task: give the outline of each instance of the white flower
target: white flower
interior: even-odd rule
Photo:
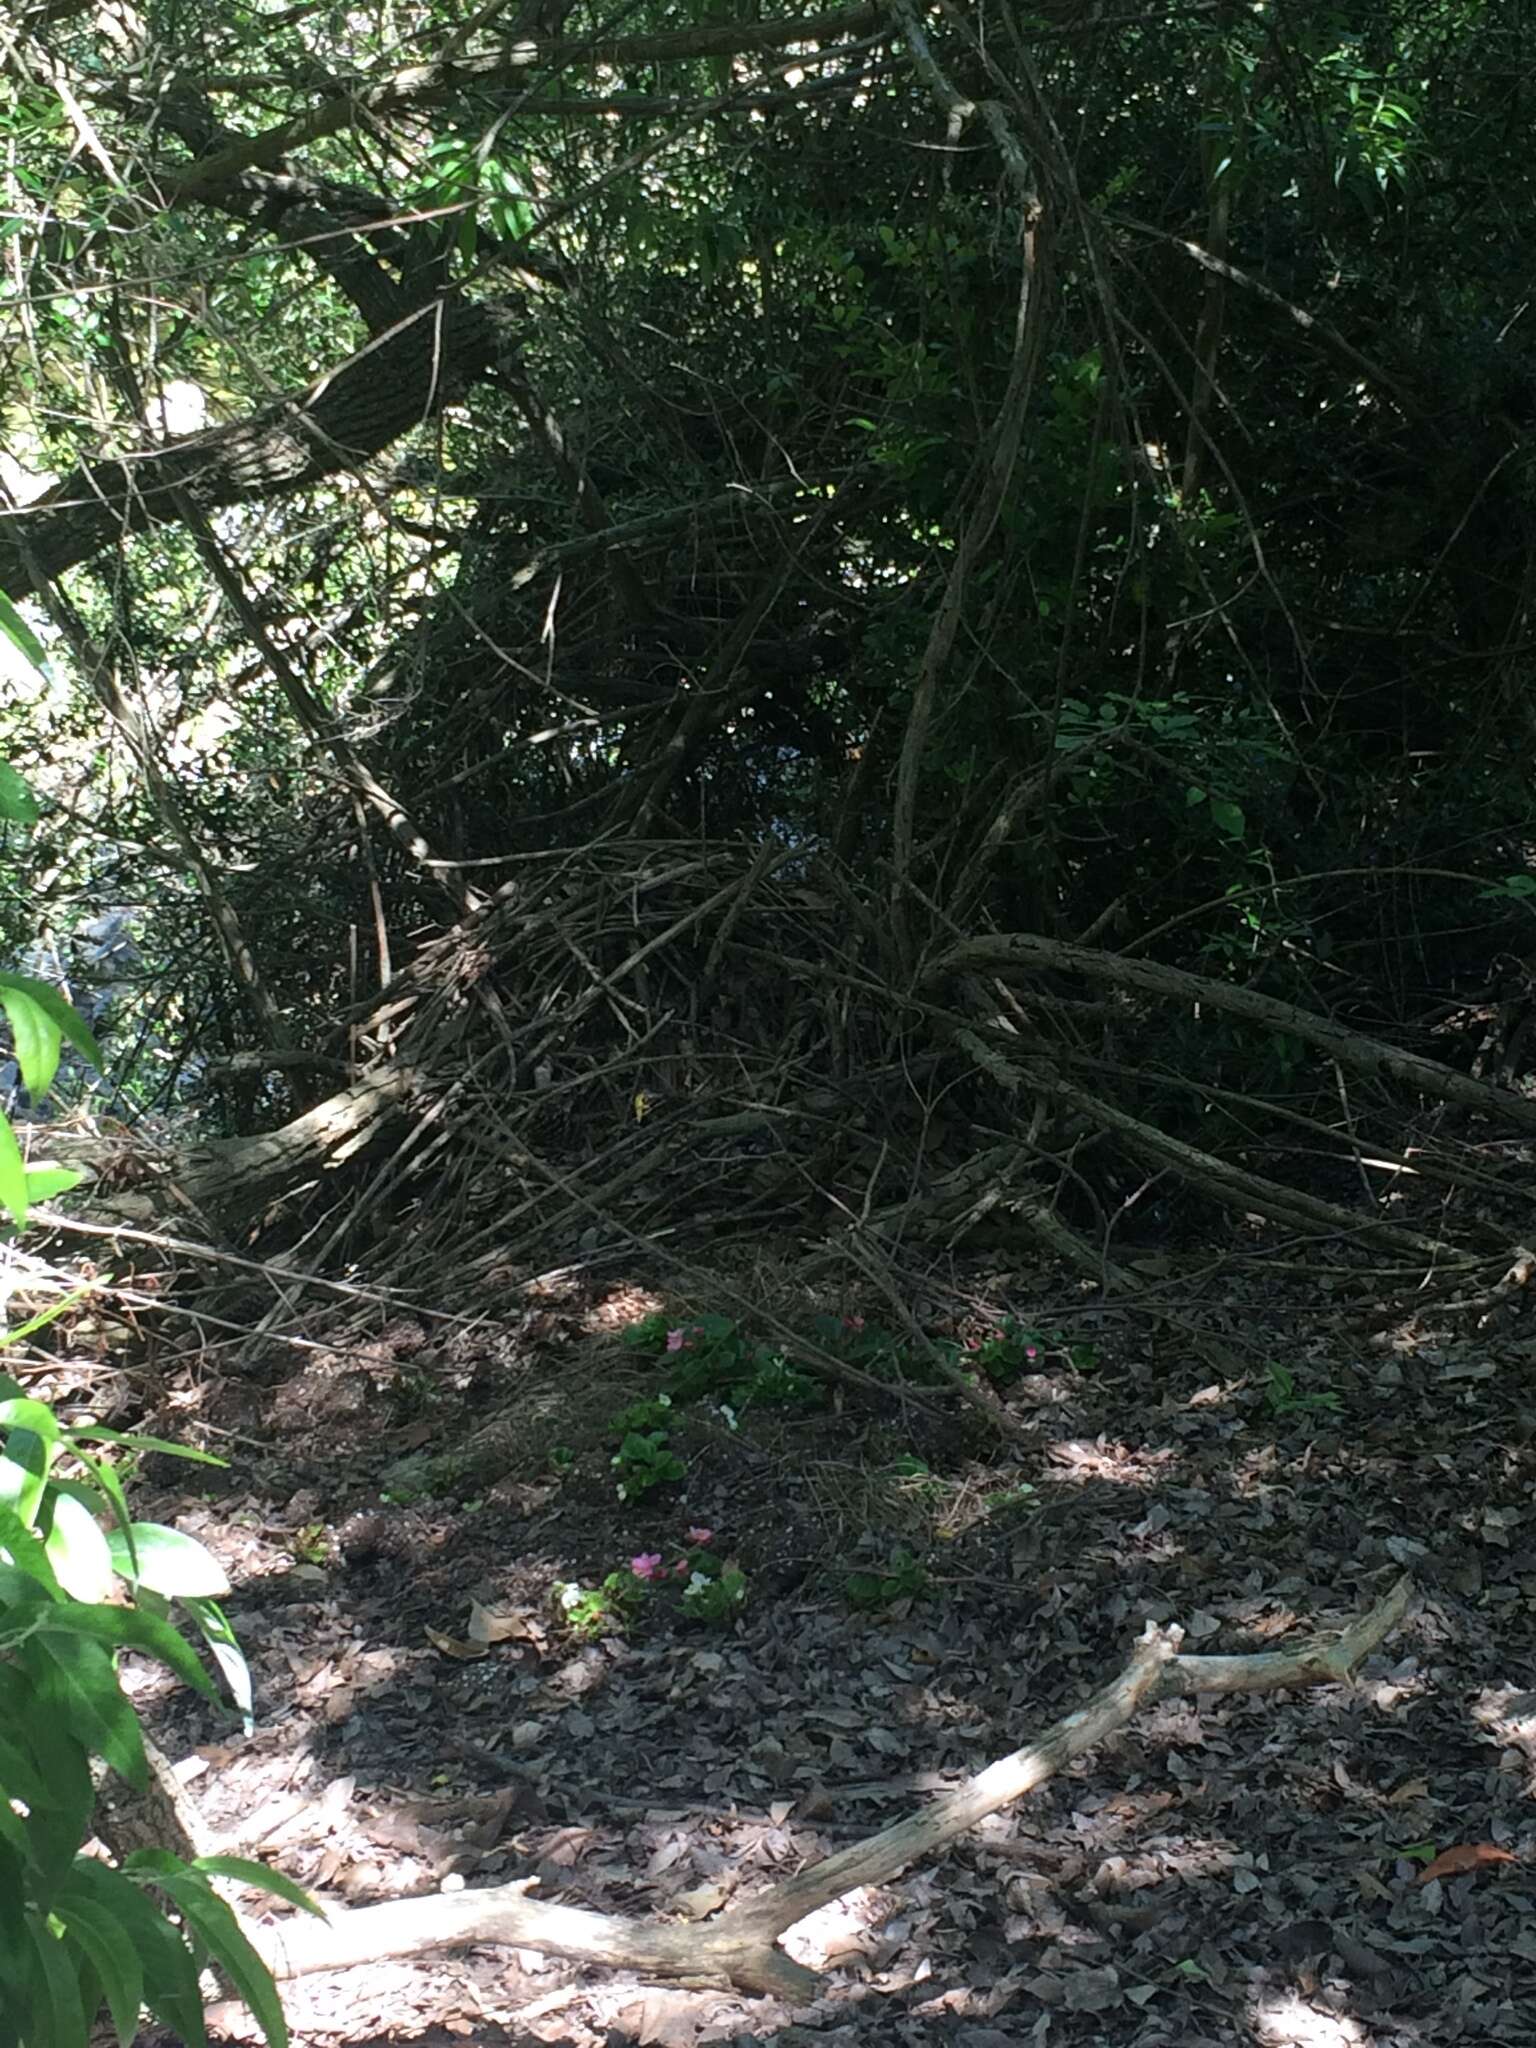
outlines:
[[[559,1603],[564,1611],[570,1612],[582,1599],[582,1588],[576,1582],[568,1582],[559,1587]]]

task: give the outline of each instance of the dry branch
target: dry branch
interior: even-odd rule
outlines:
[[[1461,1074],[1443,1064],[1370,1037],[1289,1002],[1160,963],[1066,943],[1027,933],[1008,933],[966,941],[933,961],[924,979],[931,982],[984,969],[1001,974],[1020,967],[1076,974],[1161,998],[1204,1005],[1295,1036],[1329,1054],[1354,1072],[1387,1078],[1524,1128],[1536,1129],[1536,1102]]]
[[[1299,1688],[1344,1681],[1406,1615],[1414,1596],[1413,1581],[1404,1575],[1367,1611],[1336,1635],[1314,1637],[1292,1652],[1229,1656],[1182,1656],[1182,1630],[1149,1626],[1124,1669],[1079,1709],[1061,1719],[1037,1741],[995,1762],[915,1814],[816,1863],[703,1925],[639,1924],[625,1918],[529,1899],[526,1882],[336,1911],[325,1923],[296,1920],[246,1931],[281,1978],[475,1944],[511,1944],[674,1982],[726,1986],[803,2003],[820,1988],[817,1974],[793,1962],[777,1946],[778,1937],[805,1917],[854,1888],[881,1885],[947,1846],[987,1816],[1036,1788],[1129,1721],[1138,1710],[1165,1696]]]

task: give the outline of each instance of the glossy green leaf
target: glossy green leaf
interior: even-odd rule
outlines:
[[[51,1802],[47,1781],[25,1740],[31,1731],[22,1726],[0,1727],[0,1796],[0,1806],[12,1799],[19,1799],[32,1809]]]
[[[240,1711],[245,1732],[251,1733],[254,1725],[252,1684],[249,1667],[228,1618],[213,1599],[191,1598],[183,1604],[200,1629]]]
[[[72,1636],[99,1643],[107,1648],[131,1647],[158,1658],[187,1683],[207,1695],[213,1696],[212,1683],[183,1637],[166,1620],[135,1607],[88,1604],[68,1598],[55,1603],[35,1626],[34,1633]]]
[[[94,1604],[104,1601],[116,1578],[106,1537],[92,1514],[73,1493],[58,1492],[52,1503],[52,1523],[44,1548],[61,1587],[74,1600]]]
[[[39,639],[8,597],[0,592],[0,633],[30,664],[41,675],[46,677],[48,670],[47,657]]]
[[[166,1525],[134,1522],[126,1529],[113,1529],[106,1537],[115,1570],[133,1583],[143,1585],[169,1599],[218,1598],[231,1590],[226,1572],[208,1550],[194,1538]]]
[[[180,1864],[173,1871],[163,1867],[153,1870],[155,1881],[169,1893],[185,1920],[212,1957],[226,1973],[259,2024],[271,2048],[287,2048],[288,2035],[282,2008],[271,1974],[242,1931],[230,1906],[211,1889],[205,1876]],[[134,1866],[151,1870],[151,1863],[134,1857]]]
[[[57,1598],[60,1590],[44,1548],[37,1539],[30,1524],[22,1519],[12,1504],[0,1497],[0,1567],[18,1570]],[[4,1478],[4,1460],[0,1458],[0,1479]],[[4,1605],[6,1595],[0,1591],[0,1608]]]
[[[0,1458],[0,1504],[11,1509],[29,1529],[36,1524],[49,1473],[60,1442],[59,1424],[47,1404],[23,1396],[0,1402],[0,1430],[4,1430],[4,1451]]]
[[[25,1085],[35,1101],[41,1098],[52,1084],[58,1065],[62,1034],[51,1012],[37,999],[35,989],[40,986],[28,978],[0,972],[0,1006],[9,1022],[14,1051]]]
[[[110,1508],[116,1527],[125,1528],[131,1525],[130,1512],[120,1479],[110,1461],[97,1458],[83,1449],[74,1434],[69,1432],[72,1453],[89,1475],[89,1488],[101,1504]],[[68,1484],[79,1486],[80,1482],[56,1481],[61,1486]]]
[[[35,2003],[34,2028],[31,2037],[42,2048],[88,2048],[87,2016],[81,2001],[78,1969],[69,1948],[42,1921],[28,1916],[34,1963],[32,1980]]]
[[[144,2000],[144,1975],[138,1952],[129,1930],[133,1903],[145,1903],[130,1881],[102,1865],[103,1874],[110,1882],[112,1901],[110,1908],[88,1888],[71,1881],[54,1903],[54,1912],[64,1925],[67,1937],[89,1955],[110,2011],[121,2048],[129,2048],[136,2034]]]
[[[197,1963],[181,1934],[156,1909],[141,1891],[138,1898],[143,1912],[124,1921],[134,1938],[143,1969],[144,2003],[189,2048],[207,2048],[207,2036]],[[131,1868],[136,1858],[129,1857],[124,1869]]]
[[[88,1027],[56,987],[37,978],[0,971],[0,1002],[11,1024],[16,1053],[26,1085],[35,1098],[45,1093],[55,1074],[61,1039],[68,1042],[96,1067],[102,1064],[100,1049]]]
[[[25,1164],[13,1129],[8,1118],[0,1112],[0,1204],[12,1217],[18,1229],[24,1228],[27,1220],[28,1206]]]
[[[139,1722],[120,1688],[112,1658],[102,1643],[79,1634],[50,1631],[27,1642],[20,1653],[46,1708],[56,1712],[69,1732],[94,1755],[100,1756],[134,1787],[142,1790],[148,1779]]]
[[[208,1874],[226,1877],[269,1893],[322,1920],[326,1917],[323,1910],[304,1889],[280,1872],[248,1858],[215,1855],[196,1858],[191,1867]]]
[[[39,1558],[50,1577],[51,1570],[37,1540],[29,1534],[15,1545],[16,1562],[0,1562],[0,1645],[28,1640],[48,1616],[61,1602],[43,1574],[27,1569]]]

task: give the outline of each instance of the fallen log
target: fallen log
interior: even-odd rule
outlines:
[[[323,1921],[295,1918],[244,1929],[278,1979],[473,1945],[508,1944],[689,1986],[731,1988],[803,2005],[818,1993],[822,1980],[778,1947],[779,1936],[812,1913],[855,1888],[881,1885],[947,1846],[985,1817],[1040,1786],[1152,1703],[1167,1696],[1292,1689],[1344,1681],[1402,1620],[1414,1599],[1413,1581],[1404,1575],[1363,1615],[1337,1634],[1313,1637],[1291,1652],[1226,1656],[1181,1654],[1182,1629],[1148,1626],[1125,1668],[1087,1701],[1031,1744],[993,1763],[911,1816],[802,1870],[702,1924],[651,1924],[527,1897],[532,1880],[329,1911]]]

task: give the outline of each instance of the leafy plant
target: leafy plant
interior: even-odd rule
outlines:
[[[928,1576],[921,1562],[906,1546],[896,1546],[882,1569],[853,1571],[845,1578],[844,1593],[850,1604],[862,1610],[875,1610],[890,1607],[900,1600],[918,1598],[927,1588]]]
[[[669,1447],[668,1433],[661,1429],[627,1432],[610,1462],[619,1475],[617,1490],[619,1499],[628,1501],[638,1499],[660,1486],[681,1480],[685,1475],[685,1465]]]
[[[66,1040],[94,1064],[100,1065],[100,1052],[91,1033],[56,988],[35,978],[6,971],[0,973],[0,1007],[9,1025],[14,1053],[23,1081],[34,1103],[47,1094],[57,1071],[62,1043]],[[27,1168],[11,1121],[0,1111],[0,1207],[9,1212],[17,1229],[24,1228],[32,1201],[67,1191],[81,1180],[80,1172],[56,1167]],[[37,805],[24,779],[8,764],[0,762],[0,823],[32,824],[38,816]],[[10,603],[0,598],[0,631],[28,658],[41,667],[41,649]]]
[[[1267,1368],[1265,1398],[1272,1413],[1277,1417],[1306,1413],[1337,1413],[1342,1405],[1340,1396],[1332,1390],[1301,1391],[1295,1375],[1286,1366],[1272,1361]]]
[[[744,1572],[734,1561],[720,1563],[707,1553],[696,1555],[691,1573],[681,1592],[681,1605],[689,1618],[696,1621],[719,1624],[733,1618],[745,1602],[748,1583]]]
[[[1000,1514],[1012,1509],[1033,1510],[1040,1506],[1037,1489],[1027,1482],[1020,1482],[987,1497],[985,1503],[986,1512],[990,1515]]]
[[[216,1961],[251,2009],[272,2048],[285,2048],[286,2030],[273,1979],[211,1881],[230,1876],[316,1911],[298,1887],[260,1865],[222,1856],[185,1861],[162,1849],[137,1850],[116,1867],[80,1852],[95,1798],[90,1759],[97,1756],[139,1790],[147,1788],[147,1766],[139,1724],[119,1685],[115,1658],[128,1646],[156,1657],[205,1695],[214,1690],[199,1661],[165,1616],[169,1601],[178,1598],[198,1622],[248,1714],[250,1677],[216,1597],[228,1589],[221,1567],[195,1539],[161,1525],[130,1521],[117,1470],[88,1444],[158,1450],[218,1463],[183,1447],[94,1427],[66,1429],[49,1406],[0,1378],[0,1817],[0,2039],[23,2048],[84,2048],[98,2008],[105,2002],[122,2048],[128,2048],[145,2007],[194,2048],[206,2048],[199,1971]],[[108,1603],[117,1577],[128,1579],[134,1604]]]
[[[627,1569],[609,1573],[597,1587],[591,1589],[573,1581],[557,1588],[556,1598],[573,1632],[584,1637],[623,1632],[652,1596],[676,1594],[686,1619],[715,1624],[731,1619],[745,1602],[748,1579],[735,1559],[721,1561],[709,1547],[715,1532],[700,1527],[688,1530],[688,1547],[669,1564],[661,1551],[643,1552],[631,1558]]]
[[[557,1587],[556,1599],[572,1632],[584,1639],[621,1634],[644,1599],[644,1586],[631,1571],[615,1571],[609,1573],[597,1588],[587,1588],[574,1581]]]

